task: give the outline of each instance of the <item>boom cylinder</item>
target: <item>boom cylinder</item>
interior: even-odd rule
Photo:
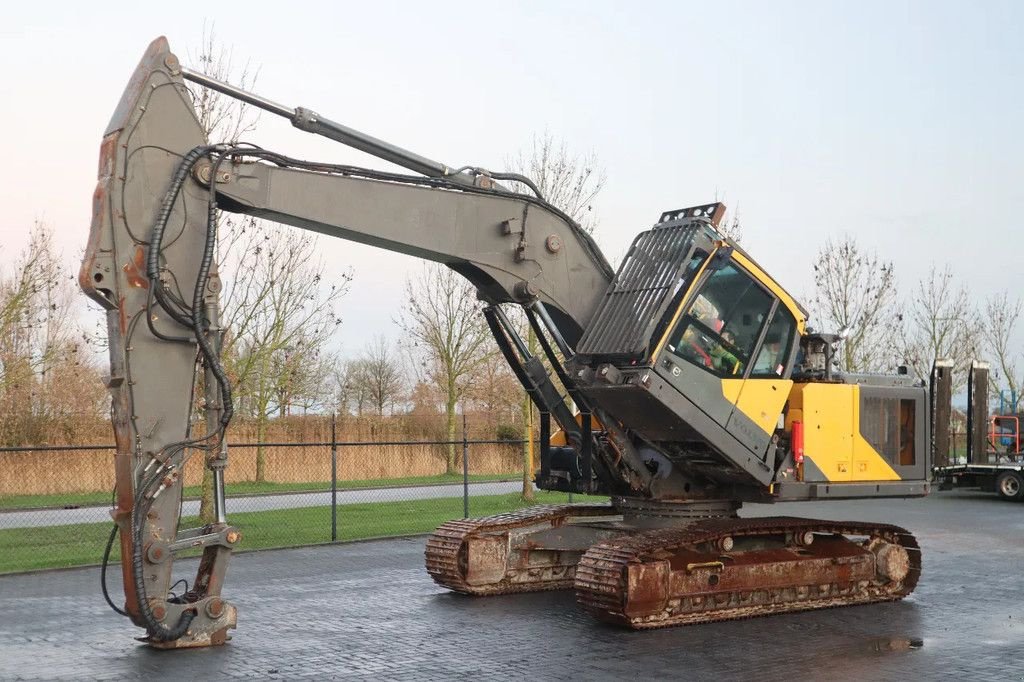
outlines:
[[[443,164],[321,116],[312,110],[302,107],[289,107],[182,66],[181,75],[186,79],[289,120],[296,128],[332,139],[428,177],[440,177],[469,186],[476,185],[473,177]]]

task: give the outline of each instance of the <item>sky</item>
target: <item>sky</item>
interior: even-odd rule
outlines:
[[[220,43],[259,71],[254,91],[281,104],[310,107],[324,116],[456,167],[466,164],[500,169],[539,133],[549,132],[580,153],[594,152],[609,178],[594,207],[600,221],[595,237],[611,260],[624,254],[633,237],[666,210],[722,199],[741,215],[746,249],[798,298],[810,298],[814,257],[827,238],[848,233],[892,263],[905,293],[935,264],[948,264],[980,299],[1015,286],[1023,239],[1019,230],[1024,207],[1024,46],[1024,2],[523,2],[519,3],[307,2],[296,5],[277,2],[75,3],[5,3],[0,12],[0,129],[7,132],[0,169],[0,270],[11,266],[36,219],[51,225],[72,273],[87,238],[100,137],[128,79],[150,40],[164,34],[184,64],[193,65],[205,29],[213,28]],[[343,354],[357,354],[376,333],[397,339],[404,278],[420,266],[415,259],[320,237],[326,280],[351,270],[354,280],[338,311],[344,320],[336,341]],[[389,169],[388,164],[264,115],[249,140],[291,156]]]

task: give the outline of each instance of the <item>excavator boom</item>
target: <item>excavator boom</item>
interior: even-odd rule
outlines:
[[[488,319],[531,394],[579,442],[581,432],[539,358],[526,356],[508,319],[495,305],[512,302],[529,303],[533,320],[542,319],[552,337],[564,345],[577,343],[613,272],[591,238],[562,213],[535,194],[511,193],[485,172],[455,170],[321,118],[307,109],[289,109],[183,69],[163,37],[152,42],[130,81],[103,137],[91,230],[79,277],[81,288],[106,310],[111,372],[107,383],[113,399],[117,483],[115,520],[120,530],[127,612],[157,646],[194,646],[222,641],[234,621],[234,609],[219,597],[229,554],[241,534],[226,523],[222,477],[227,458],[225,430],[231,415],[230,389],[218,360],[219,324],[215,209],[244,213],[442,263],[472,280],[489,307]],[[299,127],[334,138],[426,175],[412,176],[297,160],[244,145],[210,145],[196,116],[184,80],[186,75],[293,119]],[[186,460],[196,455],[205,457],[216,478],[217,524],[188,531],[178,530],[182,474]],[[187,603],[167,602],[173,556],[183,548],[204,547],[204,560]],[[192,397],[197,367],[206,373],[207,433],[191,434]],[[641,482],[646,471],[638,459],[624,477]]]

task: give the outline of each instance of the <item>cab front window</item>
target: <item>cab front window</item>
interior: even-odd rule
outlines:
[[[710,274],[688,309],[669,336],[667,349],[675,355],[720,377],[738,377],[745,373],[750,363],[762,329],[776,300],[748,274],[732,263],[728,263]]]

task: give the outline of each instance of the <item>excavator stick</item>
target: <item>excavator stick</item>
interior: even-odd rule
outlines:
[[[103,137],[90,236],[79,275],[80,287],[106,310],[111,372],[106,381],[112,397],[112,419],[115,435],[116,504],[112,515],[119,531],[126,613],[135,624],[146,629],[146,641],[158,648],[177,648],[222,644],[236,621],[236,608],[222,599],[221,589],[228,560],[241,535],[224,521],[223,488],[225,400],[219,386],[217,310],[218,279],[210,245],[213,238],[204,190],[180,177],[184,153],[207,143],[187,93],[176,73],[180,67],[162,37],[151,44],[132,77]],[[191,456],[203,456],[215,471],[215,522],[187,531],[178,528],[185,464]],[[178,552],[202,549],[199,571],[184,595],[171,596],[173,563]],[[199,362],[206,373],[207,435],[198,437],[189,432]]]

